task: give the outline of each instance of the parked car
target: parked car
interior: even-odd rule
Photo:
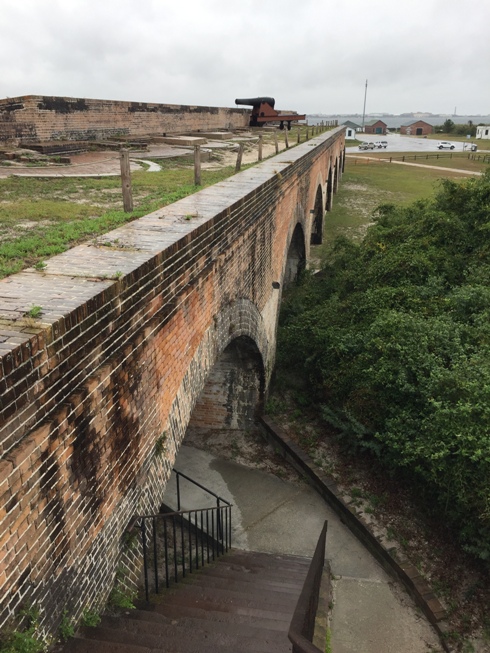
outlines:
[[[451,149],[451,150],[455,149],[455,145],[453,143],[446,141],[439,141],[437,147],[439,149]]]
[[[375,143],[375,147],[379,149],[380,149],[384,148],[385,150],[389,142],[385,141],[378,141]]]
[[[364,150],[375,149],[375,144],[372,142],[364,142],[359,145],[359,150]]]

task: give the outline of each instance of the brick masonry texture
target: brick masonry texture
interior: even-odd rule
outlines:
[[[178,133],[189,131],[210,131],[218,129],[233,129],[247,126],[250,112],[245,109],[128,102],[104,100],[57,97],[30,96],[0,100],[0,143],[19,145],[21,141],[80,140],[105,139],[120,135],[135,136],[154,134]]]
[[[319,196],[326,207],[328,186],[334,190],[344,165],[344,128],[337,128],[217,184],[47,261],[44,271],[28,270],[0,281],[0,627],[4,627],[26,601],[41,607],[44,632],[54,632],[65,608],[77,618],[87,606],[100,606],[107,598],[118,567],[125,562],[124,531],[135,516],[157,512],[180,444],[212,368],[230,343],[248,341],[261,361],[262,376],[255,395],[266,392],[274,361],[277,317],[282,287],[300,250],[308,258],[312,225],[319,212]],[[24,317],[33,304],[43,307],[38,320]],[[165,441],[165,453],[157,455],[157,442]]]

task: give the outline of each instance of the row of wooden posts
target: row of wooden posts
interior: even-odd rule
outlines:
[[[124,212],[133,212],[133,205],[129,154],[129,150],[124,148],[120,152],[121,180]],[[194,145],[194,183],[197,187],[201,185],[201,149],[199,145]],[[307,126],[304,141],[325,131],[328,127],[322,124],[317,125]],[[237,173],[241,170],[244,147],[244,143],[240,143],[237,155],[235,170]],[[258,161],[263,161],[263,135],[261,134],[258,139]],[[277,131],[273,131],[275,149],[275,153],[279,154],[279,145]],[[286,150],[290,147],[288,130],[284,129],[284,136]],[[298,126],[296,135],[297,143],[301,143],[301,128]]]

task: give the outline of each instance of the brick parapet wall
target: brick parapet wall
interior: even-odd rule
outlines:
[[[35,96],[24,96],[0,100],[0,143],[9,143],[17,146],[22,141],[81,140],[107,139],[118,135],[137,136],[152,134],[177,133],[191,131],[207,131],[219,129],[233,129],[248,126],[250,111],[234,108],[126,102],[107,100]]]
[[[43,606],[46,629],[52,629],[66,604],[78,616],[86,605],[106,597],[118,562],[122,532],[135,514],[156,512],[193,408],[219,353],[236,337],[244,334],[255,342],[262,356],[267,380],[274,360],[277,308],[281,294],[271,286],[273,281],[282,281],[288,248],[295,225],[300,221],[308,242],[312,210],[319,184],[323,193],[328,173],[343,154],[343,129],[314,139],[223,182],[133,222],[102,237],[49,260],[44,271],[27,271],[0,281],[0,450],[0,545],[1,627],[26,598]],[[169,451],[162,459],[154,455],[155,442],[166,431]],[[42,306],[41,323],[23,317],[33,304]]]

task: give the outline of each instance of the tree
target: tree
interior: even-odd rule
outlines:
[[[454,129],[454,123],[451,119],[447,118],[443,124],[443,132],[446,133],[451,133]]]

